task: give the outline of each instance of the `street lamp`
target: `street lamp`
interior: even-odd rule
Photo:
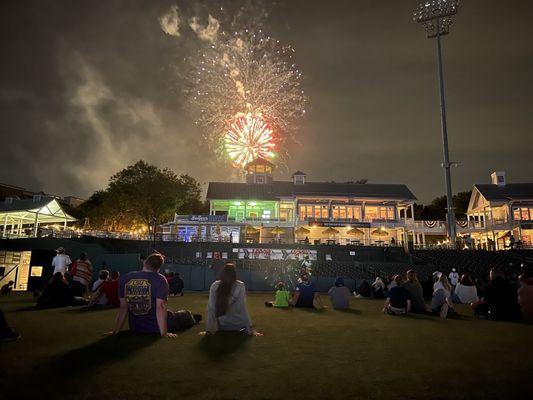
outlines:
[[[445,171],[445,177],[447,200],[447,230],[450,243],[450,247],[456,248],[456,231],[450,170],[451,166],[457,166],[457,163],[450,162],[449,157],[448,141],[446,117],[444,89],[444,81],[442,64],[441,43],[441,36],[448,34],[451,25],[453,21],[452,17],[458,12],[459,0],[431,0],[420,4],[418,8],[413,12],[414,21],[423,24],[425,27],[428,38],[437,38],[438,74],[439,82],[440,107],[442,136],[443,146],[443,163],[441,164]]]

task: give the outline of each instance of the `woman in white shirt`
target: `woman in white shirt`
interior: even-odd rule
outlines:
[[[477,295],[477,289],[474,285],[469,275],[463,274],[459,282],[456,286],[454,291],[453,298],[454,303],[465,304],[476,303],[479,299]]]
[[[434,289],[432,301],[431,305],[432,311],[437,314],[442,318],[446,318],[448,315],[452,315],[455,313],[453,308],[453,304],[451,298],[452,287],[449,282],[447,277],[442,273],[438,280],[434,285]]]
[[[221,274],[221,278],[213,283],[210,289],[207,314],[206,331],[200,334],[212,334],[218,331],[235,331],[244,333],[248,335],[261,336],[262,334],[253,330],[246,303],[246,293],[245,284],[241,281],[237,280],[235,265],[232,263],[226,263]]]

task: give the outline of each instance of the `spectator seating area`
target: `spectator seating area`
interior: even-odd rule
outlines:
[[[514,273],[518,273],[522,264],[533,264],[533,251],[529,250],[494,251],[478,250],[452,250],[441,249],[437,250],[416,250],[413,255],[413,260],[415,264],[422,265],[427,265],[431,267],[435,270],[448,271],[455,267],[460,273],[467,273],[474,277],[486,277],[490,268],[497,267],[509,274]]]

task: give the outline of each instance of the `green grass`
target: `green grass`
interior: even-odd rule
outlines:
[[[226,334],[203,338],[196,334],[203,329],[203,324],[181,334],[175,339],[162,339],[124,334],[114,337],[102,337],[113,326],[115,310],[83,311],[78,308],[36,311],[31,308],[33,302],[26,293],[0,298],[0,304],[10,324],[24,335],[18,342],[0,344],[0,391],[2,398],[35,399],[54,393],[64,399],[161,399],[165,398],[214,399],[325,399],[329,398],[396,399],[501,399],[524,398],[533,391],[533,325],[476,320],[466,307],[459,308],[462,318],[455,320],[442,320],[429,316],[388,317],[380,313],[382,301],[352,299],[350,311],[292,309],[288,310],[268,309],[262,304],[272,296],[265,294],[249,294],[249,307],[256,328],[265,334],[261,338],[250,338]],[[171,309],[187,309],[204,314],[208,295],[201,293],[170,299]]]

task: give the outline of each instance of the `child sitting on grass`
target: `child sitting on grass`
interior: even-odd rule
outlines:
[[[265,306],[268,307],[274,307],[285,308],[289,306],[289,297],[290,295],[288,289],[287,291],[283,282],[279,282],[276,286],[275,301],[265,302]]]

